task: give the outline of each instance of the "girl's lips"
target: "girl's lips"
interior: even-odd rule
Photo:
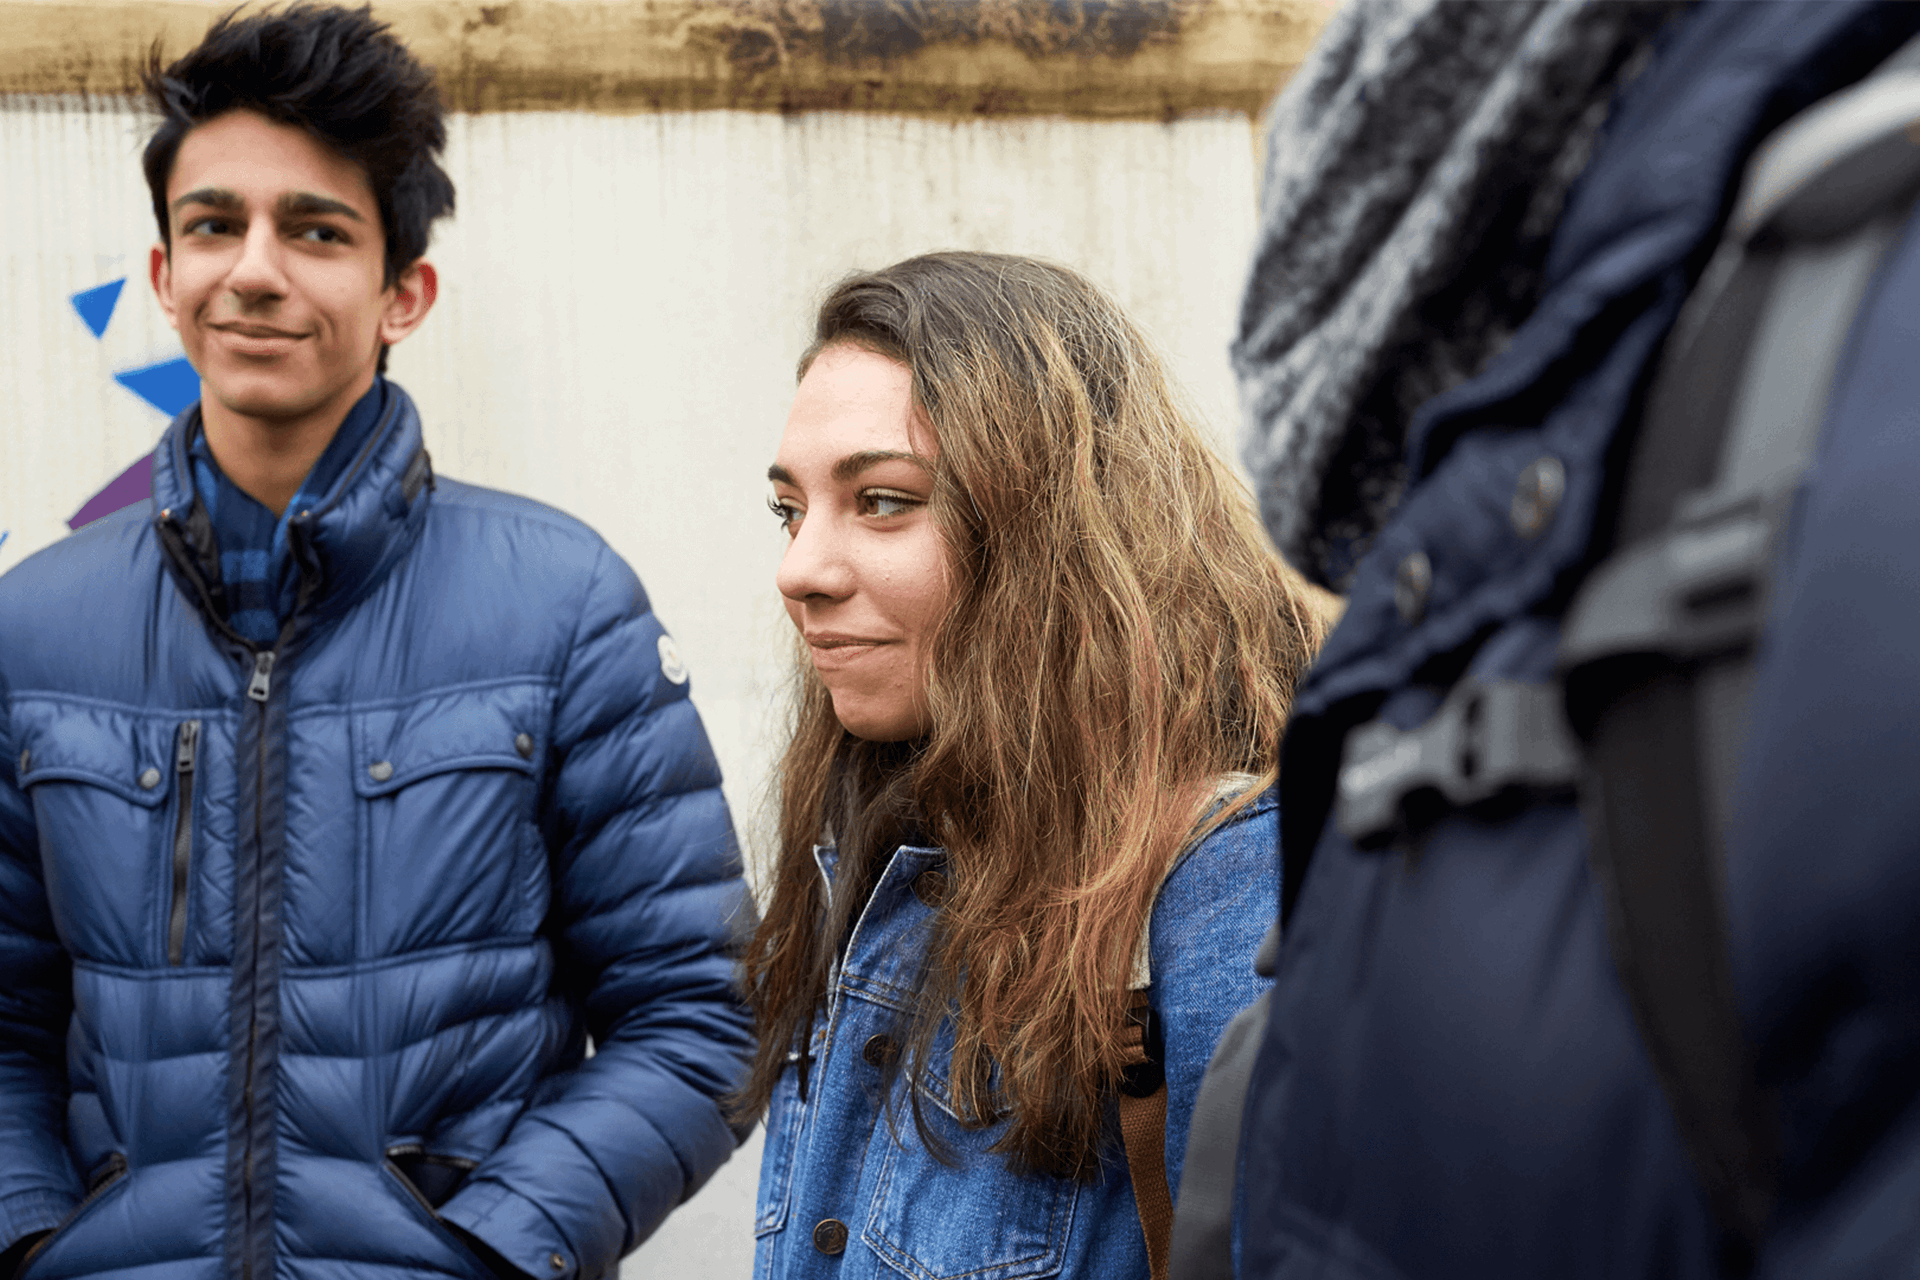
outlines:
[[[825,670],[840,668],[860,661],[890,643],[879,640],[834,637],[809,638],[808,642],[816,669]]]

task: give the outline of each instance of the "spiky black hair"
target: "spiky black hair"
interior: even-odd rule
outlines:
[[[375,196],[384,231],[384,278],[388,286],[425,253],[433,221],[454,211],[454,187],[437,160],[446,142],[444,111],[431,71],[423,66],[369,9],[297,2],[281,10],[240,16],[237,8],[217,20],[196,48],[164,68],[157,42],[142,76],[148,98],[163,120],[144,151],[143,164],[163,245],[171,246],[166,187],[181,141],[192,128],[237,108],[251,109],[276,122],[298,126],[364,170]]]

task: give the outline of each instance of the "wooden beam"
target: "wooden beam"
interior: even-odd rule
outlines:
[[[498,4],[440,0],[382,0],[374,9],[425,62],[436,67],[450,108],[463,112],[569,110],[614,113],[731,109],[772,112],[859,111],[967,119],[1036,116],[1126,120],[1171,120],[1203,112],[1256,114],[1301,60],[1331,10],[1331,0],[507,0]],[[0,95],[125,95],[137,91],[139,65],[156,38],[169,59],[193,45],[230,0],[0,0]]]

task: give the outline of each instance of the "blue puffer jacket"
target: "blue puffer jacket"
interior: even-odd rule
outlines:
[[[138,1275],[146,1280],[332,1280],[492,1274],[444,1223],[466,1230],[522,1271],[552,1280],[606,1276],[736,1145],[714,1099],[738,1081],[750,1033],[732,989],[732,941],[748,906],[715,764],[677,659],[631,570],[586,527],[537,503],[450,482],[430,483],[417,414],[396,387],[383,422],[335,491],[289,525],[306,587],[277,653],[255,655],[213,621],[185,441],[197,408],[175,421],[156,453],[153,506],[119,513],[32,557],[0,580],[0,1245],[58,1227],[22,1274],[29,1280]]]
[[[1775,125],[1866,73],[1920,28],[1920,6],[1836,1],[1818,4],[1707,3],[1690,14],[1623,99],[1556,231],[1544,300],[1483,375],[1428,404],[1412,424],[1411,491],[1360,567],[1347,614],[1299,695],[1282,766],[1287,920],[1267,1038],[1249,1099],[1241,1206],[1247,1277],[1262,1280],[1702,1279],[1723,1273],[1715,1224],[1616,972],[1581,815],[1571,800],[1540,799],[1507,813],[1447,811],[1408,849],[1361,850],[1330,821],[1343,739],[1374,716],[1406,729],[1427,721],[1454,679],[1551,679],[1568,586],[1591,554],[1622,430],[1650,365],[1714,243],[1752,149]],[[1799,513],[1755,678],[1752,725],[1727,850],[1727,909],[1737,993],[1764,1084],[1778,1091],[1786,1145],[1780,1200],[1758,1267],[1767,1279],[1920,1275],[1920,734],[1920,597],[1913,497],[1920,460],[1920,222],[1910,222],[1861,312]],[[1520,477],[1543,455],[1565,464],[1565,493],[1551,522],[1530,541],[1510,516]],[[1418,552],[1431,560],[1424,609],[1396,607],[1396,568]]]
[[[1010,1122],[970,1128],[956,1116],[943,1064],[935,1063],[923,1088],[920,1112],[944,1151],[930,1151],[914,1122],[904,1071],[892,1070],[902,1015],[911,1011],[939,892],[943,850],[902,846],[890,859],[849,938],[827,1011],[816,1026],[812,1062],[789,1066],[779,1082],[768,1117],[756,1222],[755,1280],[1043,1280],[1144,1280],[1150,1269],[1127,1160],[1116,1142],[1094,1182],[1014,1173],[992,1149]],[[1229,1020],[1268,986],[1252,966],[1278,887],[1272,852],[1278,836],[1275,800],[1268,791],[1193,847],[1168,875],[1154,907],[1149,925],[1149,1000],[1163,1029],[1167,1108],[1164,1149],[1169,1187],[1179,1188],[1192,1108],[1211,1053]],[[816,855],[831,887],[836,854],[825,848]],[[935,1043],[951,1049],[950,1027]]]

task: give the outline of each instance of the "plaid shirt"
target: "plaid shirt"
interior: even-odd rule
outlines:
[[[246,640],[268,646],[277,640],[281,626],[293,610],[298,582],[286,540],[287,514],[301,510],[333,487],[372,435],[387,403],[386,380],[377,377],[371,389],[353,406],[283,514],[278,516],[232,482],[215,462],[203,430],[196,430],[190,449],[196,488],[211,520],[230,611],[229,624]]]

